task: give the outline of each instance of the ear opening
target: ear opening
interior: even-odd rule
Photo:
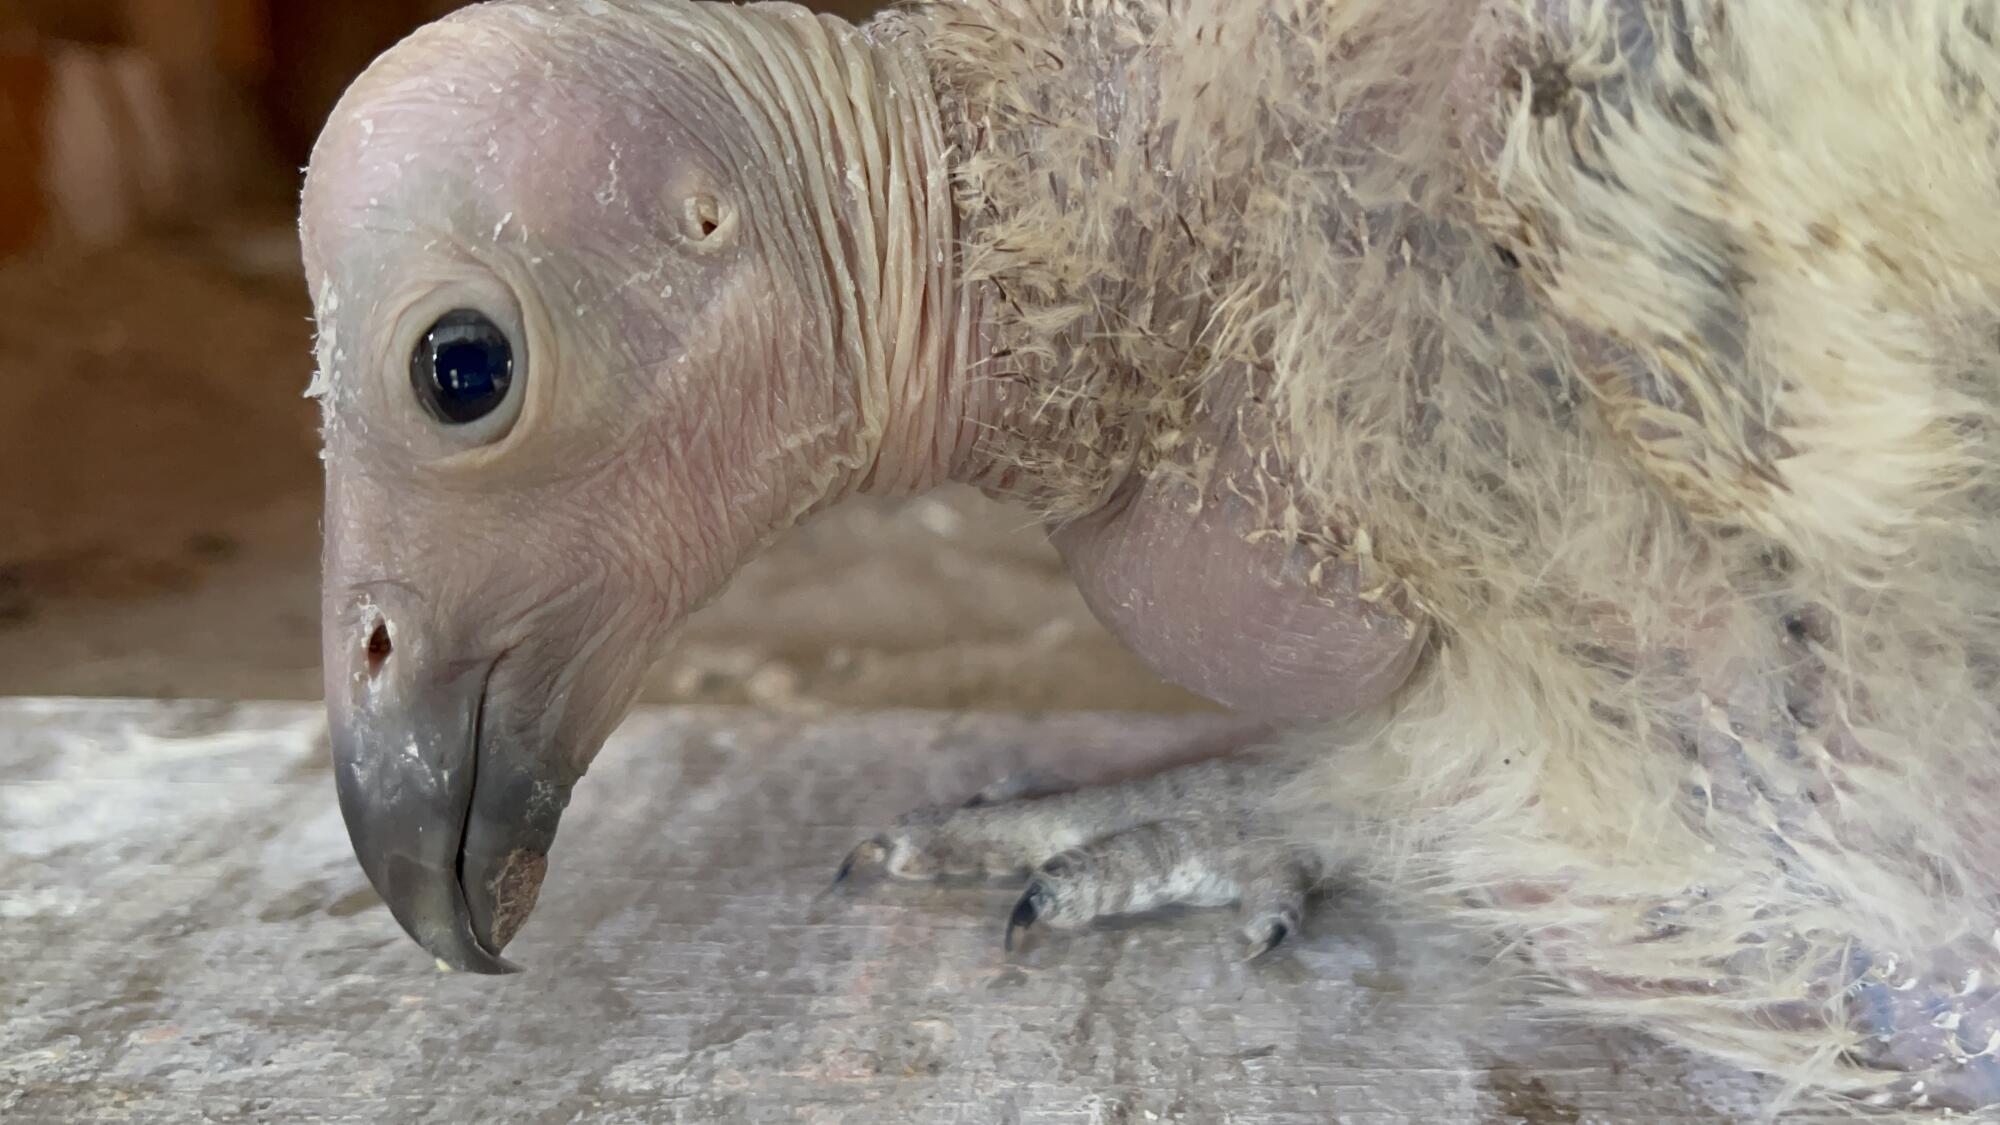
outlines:
[[[690,242],[698,245],[717,244],[725,241],[734,228],[736,217],[734,209],[713,194],[702,192],[689,197],[685,202],[683,210],[684,234]]]

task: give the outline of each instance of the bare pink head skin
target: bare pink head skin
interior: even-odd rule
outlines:
[[[953,479],[988,486],[1007,474],[976,438],[1010,422],[1007,397],[979,378],[981,292],[959,279],[944,129],[927,74],[915,52],[794,7],[514,0],[472,9],[412,37],[363,76],[334,115],[314,159],[302,212],[307,271],[318,305],[327,479],[324,614],[326,684],[342,806],[363,865],[406,929],[444,962],[465,970],[508,971],[499,954],[532,908],[562,807],[674,630],[763,545],[810,514],[855,494],[911,495]],[[1247,544],[1224,507],[1195,518],[1143,490],[1057,536],[1092,606],[1165,675],[1230,705],[1276,719],[1313,717],[1379,703],[1407,678],[1423,638],[1385,627],[1359,599],[1296,598],[1296,559]],[[441,421],[412,366],[449,314],[474,314],[509,346],[511,384],[471,420]]]

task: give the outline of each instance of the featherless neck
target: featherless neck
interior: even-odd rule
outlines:
[[[955,220],[944,126],[928,71],[917,44],[888,21],[867,31],[793,7],[740,8],[746,34],[761,41],[754,57],[765,74],[768,111],[797,144],[810,238],[826,272],[831,306],[829,377],[854,388],[850,456],[825,503],[853,493],[908,496],[946,480],[967,436],[963,367],[973,345],[970,305],[959,281]]]

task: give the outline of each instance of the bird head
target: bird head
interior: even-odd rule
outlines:
[[[673,629],[769,539],[814,510],[856,490],[909,491],[942,472],[951,455],[957,404],[925,390],[951,338],[941,247],[951,220],[933,121],[899,54],[841,23],[784,4],[740,8],[665,0],[507,0],[470,9],[416,34],[371,67],[341,102],[315,151],[303,203],[302,239],[317,312],[325,471],[323,626],[325,682],[340,803],[362,866],[408,933],[448,965],[481,973],[510,970],[501,953],[532,908],[570,792],[625,712]]]

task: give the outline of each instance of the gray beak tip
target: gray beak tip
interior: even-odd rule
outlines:
[[[475,975],[500,977],[520,974],[526,971],[519,965],[502,957],[486,953],[481,949],[482,958],[475,960],[468,960],[457,963],[439,957],[439,964],[454,972],[462,972]]]
[[[424,630],[419,610],[393,600],[405,593],[392,589],[375,593],[387,603],[352,628],[337,614],[327,625],[327,696],[330,748],[339,803],[357,860],[406,933],[446,967],[487,977],[519,973],[521,968],[499,956],[534,909],[551,847],[576,778],[561,765],[570,758],[533,724],[511,716],[540,713],[493,684],[500,657],[446,656],[454,647]],[[402,622],[395,636],[385,632],[389,619]]]
[[[431,863],[389,849],[366,824],[349,823],[361,864],[403,930],[442,964],[457,971],[481,975],[509,975],[521,969],[500,956],[477,937],[472,914],[459,887],[457,874],[451,865]]]
[[[477,696],[426,715],[412,713],[340,715],[333,730],[336,786],[353,849],[370,881],[407,934],[443,964],[457,971],[493,976],[517,974],[522,969],[499,955],[532,911],[547,867],[546,856],[567,798],[567,787],[541,783],[533,773],[523,773],[519,755],[480,742]],[[403,753],[408,745],[436,751],[430,754]]]

